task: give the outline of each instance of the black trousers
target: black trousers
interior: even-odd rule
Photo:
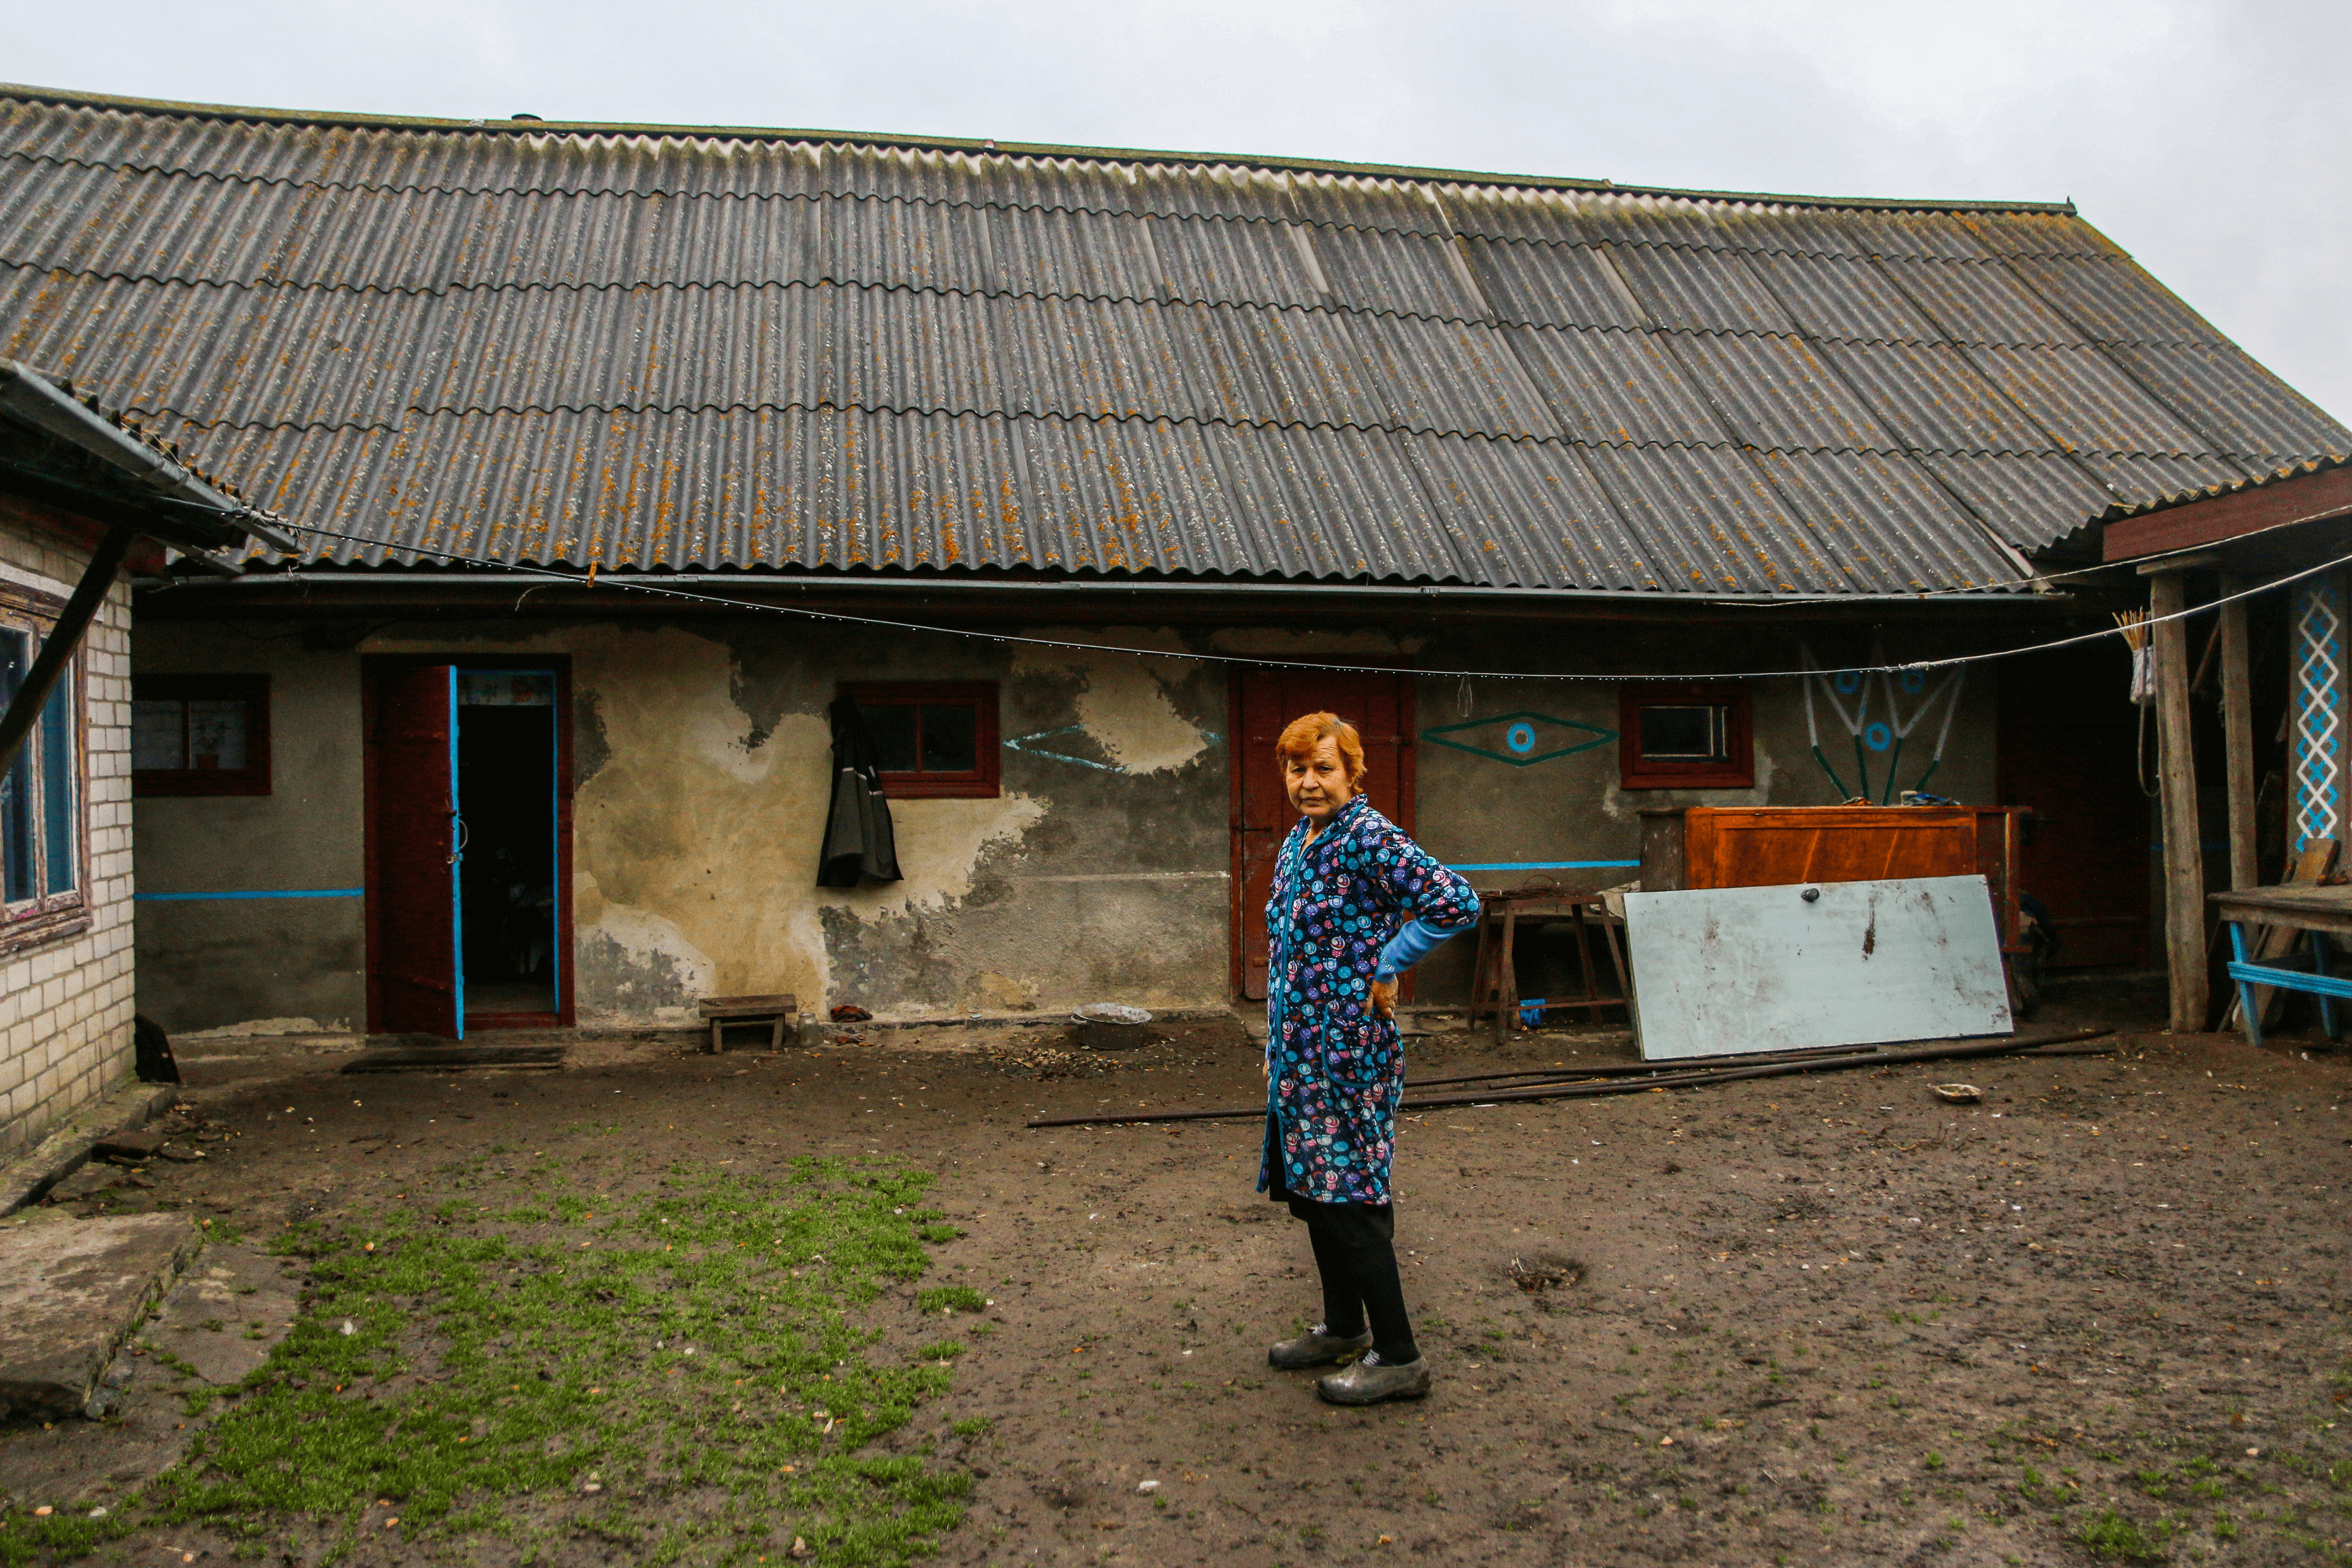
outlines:
[[[1378,1357],[1384,1363],[1402,1364],[1420,1358],[1402,1296],[1401,1278],[1393,1247],[1394,1223],[1392,1205],[1319,1203],[1293,1194],[1286,1187],[1276,1131],[1270,1117],[1267,1131],[1270,1198],[1286,1201],[1293,1216],[1306,1223],[1324,1295],[1324,1328],[1334,1336],[1351,1337],[1370,1327]]]

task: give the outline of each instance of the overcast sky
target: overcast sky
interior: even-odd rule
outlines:
[[[2255,356],[2341,419],[2352,415],[2352,147],[2340,97],[2352,37],[2347,0],[1981,0],[1923,5],[1891,0],[1493,0],[1454,5],[1211,0],[1187,5],[908,0],[848,5],[408,0],[399,5],[117,1],[87,10],[19,2],[0,9],[0,79],[58,88],[198,101],[412,114],[814,127],[1118,146],[1206,150],[1583,176],[1678,187],[1891,196],[2075,200],[2085,216]]]

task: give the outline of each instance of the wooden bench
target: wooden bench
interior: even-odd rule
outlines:
[[[712,1054],[723,1053],[722,1030],[729,1026],[768,1024],[771,1027],[771,1049],[782,1050],[787,1028],[794,1023],[799,1010],[796,996],[790,994],[706,998],[699,1003],[700,1016],[709,1021],[710,1030],[709,1050]]]

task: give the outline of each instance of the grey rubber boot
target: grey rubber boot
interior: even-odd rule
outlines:
[[[1430,1374],[1425,1355],[1407,1363],[1392,1364],[1381,1362],[1376,1352],[1368,1352],[1344,1371],[1318,1379],[1317,1390],[1325,1400],[1340,1405],[1363,1405],[1398,1398],[1421,1398],[1430,1391]]]
[[[1284,1370],[1298,1370],[1338,1364],[1371,1346],[1374,1338],[1369,1331],[1354,1336],[1336,1336],[1326,1333],[1324,1325],[1318,1324],[1297,1338],[1275,1344],[1268,1351],[1269,1364]]]

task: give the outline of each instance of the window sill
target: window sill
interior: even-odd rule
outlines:
[[[87,908],[78,907],[68,910],[23,917],[0,927],[0,959],[9,958],[37,947],[79,936],[90,930],[91,919]]]
[[[1622,774],[1620,785],[1621,790],[1751,789],[1755,787],[1753,772],[1729,768],[1695,769],[1684,773],[1647,770]]]
[[[1000,798],[1000,784],[994,780],[899,780],[883,774],[881,781],[881,793],[886,799],[967,798]]]

